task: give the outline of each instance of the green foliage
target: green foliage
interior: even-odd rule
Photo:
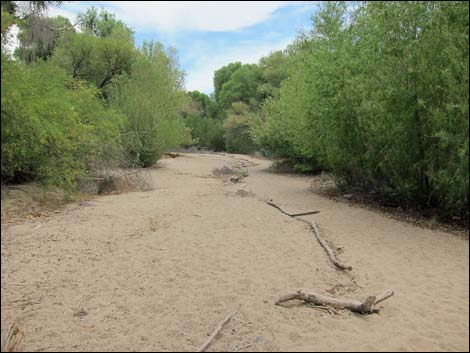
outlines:
[[[78,16],[79,25],[82,33],[69,32],[62,35],[55,51],[53,60],[58,65],[66,69],[72,77],[92,82],[101,90],[106,98],[108,95],[108,87],[114,78],[131,73],[132,66],[138,54],[134,46],[133,31],[123,23],[115,19],[114,15],[102,10],[99,14],[95,8],[91,8],[84,14]]]
[[[120,33],[124,40],[133,41],[133,31],[121,21],[117,20],[116,19],[114,14],[110,13],[103,9],[102,8],[98,14],[98,10],[93,6],[84,13],[79,14],[77,18],[79,27],[83,33],[100,38],[107,38],[112,36],[116,36],[116,33]]]
[[[266,121],[254,128],[255,139],[263,147],[282,157],[309,162],[315,169],[320,166],[333,172],[345,183],[374,190],[391,201],[439,207],[448,215],[468,209],[469,195],[468,150],[468,2],[368,2],[351,5],[341,2],[326,2],[315,16],[311,33],[298,39],[290,49],[287,79],[282,82],[279,96],[265,102],[261,113]]]
[[[219,69],[214,72],[214,96],[216,101],[218,102],[220,98],[220,93],[224,84],[229,80],[231,76],[236,70],[242,66],[243,65],[239,62],[234,62],[236,63],[231,63]]]
[[[2,152],[1,175],[4,182],[35,180],[50,183],[72,190],[80,183],[100,169],[119,166],[152,165],[166,149],[181,144],[192,143],[189,129],[179,115],[185,96],[182,90],[183,74],[179,70],[173,49],[164,49],[160,43],[146,43],[139,49],[135,48],[132,31],[112,14],[92,9],[79,17],[80,33],[71,30],[71,24],[64,18],[44,18],[39,14],[50,2],[25,3],[34,11],[21,18],[16,2],[2,2],[2,83],[1,87],[2,109],[1,116]],[[21,61],[14,61],[7,57],[3,51],[7,38],[8,28],[14,23],[21,24],[21,46],[18,52]]]
[[[281,82],[287,78],[287,69],[290,59],[286,52],[278,51],[271,53],[267,56],[260,59],[259,65],[255,64],[242,64],[238,62],[227,65],[216,71],[214,75],[214,85],[215,89],[214,100],[207,111],[208,116],[224,121],[225,139],[226,148],[230,151],[244,152],[248,153],[253,151],[257,148],[253,138],[260,139],[249,132],[249,126],[259,124],[259,111],[261,106],[270,98],[278,95]]]
[[[259,118],[257,114],[252,111],[248,105],[242,102],[237,102],[232,104],[232,108],[228,111],[228,117],[224,124],[226,149],[230,152],[249,153],[254,151],[256,147],[251,134],[251,126],[254,124],[259,123]]]
[[[263,100],[273,96],[277,95],[282,82],[287,78],[287,70],[289,63],[289,57],[286,52],[280,51],[271,52],[268,56],[260,58],[259,65],[262,75],[262,82],[257,89],[260,97]]]
[[[2,151],[1,172],[3,181],[45,180],[67,188],[73,187],[79,178],[85,176],[87,168],[103,156],[102,142],[118,134],[121,117],[110,110],[105,110],[102,102],[97,99],[96,90],[83,83],[71,80],[64,71],[48,63],[41,63],[29,68],[15,62],[2,61],[2,79],[1,92],[2,104],[1,125]]]
[[[185,119],[185,123],[191,130],[191,135],[193,140],[198,146],[202,147],[206,147],[212,150],[217,151],[225,150],[224,129],[221,120],[214,119],[198,116],[194,116],[189,116]]]
[[[107,86],[111,83],[114,78],[124,74],[130,74],[133,63],[136,57],[136,51],[133,44],[126,35],[122,36],[122,33],[118,31],[117,33],[105,38],[100,38],[82,33],[67,32],[60,39],[57,47],[54,53],[53,60],[55,64],[65,69],[72,77],[92,82],[101,90],[106,93]]]
[[[214,103],[210,97],[205,94],[198,91],[187,92],[187,99],[182,111],[180,113],[187,127],[191,129],[192,143],[196,143],[199,147],[203,147],[218,151],[224,150],[225,146],[223,126],[221,120],[217,119],[214,107]]]
[[[133,66],[131,77],[122,76],[113,83],[111,90],[111,104],[127,117],[124,133],[123,141],[129,160],[138,165],[146,167],[154,164],[168,148],[190,142],[190,133],[179,116],[179,112],[184,101],[184,95],[181,90],[182,74],[177,68],[176,63],[159,43],[144,43],[140,56]]]
[[[231,107],[232,103],[239,102],[243,102],[247,104],[251,104],[260,100],[260,96],[258,92],[258,86],[260,85],[262,72],[257,64],[246,64],[240,66],[231,74],[229,79],[223,84],[218,97],[218,102],[221,108],[227,109]]]
[[[2,1],[1,12],[1,27],[2,43],[2,47],[5,43],[4,42],[6,39],[6,35],[8,31],[9,28],[14,24],[14,20],[13,16],[4,9],[3,3]]]

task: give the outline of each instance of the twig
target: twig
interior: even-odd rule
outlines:
[[[203,352],[209,347],[212,342],[216,337],[222,329],[225,324],[228,323],[233,316],[235,314],[231,313],[233,314],[228,315],[218,326],[211,335],[206,341],[200,348],[198,351],[199,352]]]
[[[291,217],[303,216],[308,215],[316,214],[320,212],[321,211],[311,211],[307,212],[294,214],[291,214]]]
[[[24,333],[18,327],[14,322],[13,324],[11,324],[6,338],[2,345],[2,351],[5,352],[14,352],[24,337]]]
[[[233,350],[233,352],[237,352],[241,350],[246,348],[251,347],[254,345],[252,344],[248,344],[237,348]]]
[[[302,213],[295,214],[291,214],[282,209],[281,207],[277,205],[270,199],[271,200],[267,200],[266,203],[282,212],[284,214],[290,217],[300,216],[305,215],[315,214],[321,212],[319,211],[313,211]]]

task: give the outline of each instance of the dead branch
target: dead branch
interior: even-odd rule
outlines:
[[[11,324],[7,335],[3,343],[2,347],[2,351],[5,352],[14,352],[17,348],[21,342],[24,337],[24,333],[18,327],[14,322],[13,324]]]
[[[315,310],[324,311],[331,315],[338,315],[339,313],[339,312],[331,307],[326,306],[322,306],[310,303],[307,303],[308,306]]]
[[[320,233],[320,231],[316,222],[312,222],[307,220],[301,219],[296,219],[298,220],[308,224],[311,228],[316,237],[317,240],[327,253],[332,263],[339,268],[343,270],[352,270],[351,266],[345,264],[338,259],[337,259],[335,254],[334,252],[329,245],[322,237]]]
[[[327,306],[339,309],[347,309],[362,314],[367,314],[378,313],[380,309],[373,307],[378,303],[387,299],[394,295],[393,291],[387,291],[377,296],[369,296],[364,302],[352,299],[343,299],[330,297],[315,293],[306,293],[299,291],[294,293],[290,293],[279,298],[274,304],[277,305],[284,302],[296,299],[301,300],[307,303],[311,303],[317,305]]]
[[[274,203],[271,198],[271,200],[267,200],[266,203],[273,207],[277,209],[284,214],[290,217],[294,217],[298,216],[314,214],[321,212],[319,211],[313,211],[301,213],[293,214],[291,214],[282,209],[282,208]]]
[[[234,349],[233,352],[238,352],[242,350],[243,349],[245,349],[253,346],[253,344],[247,344],[245,345]]]
[[[228,323],[233,316],[235,314],[230,314],[221,322],[211,335],[206,341],[200,348],[198,351],[199,352],[203,352],[209,347],[212,342],[220,332],[225,324]]]
[[[294,214],[290,214],[285,211],[277,205],[271,199],[265,202],[269,204],[269,205],[277,209],[283,213],[299,221],[306,223],[310,226],[316,237],[321,246],[325,249],[331,261],[339,268],[343,270],[352,270],[352,267],[343,263],[337,259],[335,253],[328,244],[321,236],[319,229],[316,223],[305,220],[300,218],[296,218],[296,216],[318,213],[320,211],[316,211]]]
[[[291,214],[291,217],[303,216],[308,215],[316,214],[320,212],[321,211],[311,211],[307,212],[294,214]]]
[[[374,305],[376,305],[381,302],[384,301],[394,295],[394,292],[390,290],[389,290],[377,296],[376,297]]]

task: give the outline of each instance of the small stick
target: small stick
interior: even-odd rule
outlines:
[[[375,305],[389,298],[394,295],[394,292],[390,290],[387,291],[377,296],[374,304]]]
[[[319,211],[313,211],[302,213],[295,214],[291,214],[282,209],[281,207],[277,205],[270,199],[271,200],[267,200],[266,203],[282,212],[284,214],[290,217],[300,216],[305,215],[315,214],[321,212]]]
[[[221,322],[211,335],[206,341],[200,348],[198,351],[199,352],[205,352],[212,342],[220,332],[225,324],[228,323],[233,316],[235,314],[230,314]]]
[[[20,343],[24,337],[24,334],[18,327],[14,322],[13,324],[11,324],[6,338],[3,345],[2,350],[2,351],[7,352],[14,352],[17,347]]]
[[[318,226],[315,222],[311,222],[306,220],[301,219],[297,219],[303,222],[309,224],[315,235],[318,241],[327,253],[332,263],[339,268],[343,270],[352,270],[351,266],[345,264],[338,259],[337,259],[335,254],[334,253],[334,252],[325,240],[321,237],[320,232]]]
[[[248,344],[237,348],[233,350],[233,352],[237,352],[243,349],[248,348],[253,346],[253,344]]]
[[[310,215],[319,213],[321,211],[311,211],[307,212],[294,214],[291,214],[291,217],[295,217],[299,216]]]

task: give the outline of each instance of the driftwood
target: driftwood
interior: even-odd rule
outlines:
[[[294,293],[290,293],[279,298],[274,304],[277,305],[284,302],[296,299],[308,303],[341,309],[347,309],[362,314],[368,314],[377,313],[381,310],[373,306],[393,296],[394,292],[392,291],[387,291],[377,296],[369,296],[364,302],[352,299],[343,299],[335,298],[315,293],[306,293],[299,291]]]
[[[316,211],[294,214],[290,214],[285,211],[271,200],[268,200],[267,203],[271,206],[277,209],[283,213],[299,221],[306,223],[310,226],[316,237],[321,246],[324,248],[333,264],[340,269],[345,270],[352,270],[351,266],[345,264],[336,258],[336,256],[334,252],[325,240],[321,236],[318,226],[315,222],[311,222],[307,220],[296,218],[296,216],[318,213],[320,211]]]
[[[221,322],[211,335],[206,341],[200,348],[198,351],[199,352],[205,352],[205,351],[210,345],[216,337],[220,332],[225,324],[228,323],[233,316],[235,314],[230,314]]]
[[[266,201],[269,205],[277,209],[284,214],[288,216],[293,217],[307,215],[316,214],[320,212],[321,211],[313,211],[301,213],[293,214],[291,214],[282,209],[281,207],[275,204],[272,200],[267,200],[269,201]]]
[[[351,266],[345,264],[338,259],[337,259],[335,254],[334,252],[329,245],[321,236],[320,231],[316,222],[312,222],[307,220],[302,219],[298,219],[298,220],[308,224],[311,228],[317,240],[327,253],[332,263],[337,267],[343,270],[352,270]]]
[[[3,343],[2,348],[2,352],[15,352],[24,337],[24,333],[18,327],[14,322],[13,324],[11,324],[7,335]]]

